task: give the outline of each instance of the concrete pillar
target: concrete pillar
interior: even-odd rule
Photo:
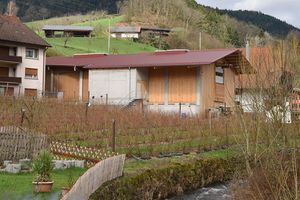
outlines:
[[[164,104],[167,105],[169,104],[169,74],[168,69],[167,67],[164,71]]]
[[[79,100],[82,101],[83,99],[83,71],[80,71],[79,74]]]
[[[52,69],[51,72],[51,76],[50,85],[50,89],[51,91],[49,92],[54,92],[54,74]]]
[[[201,96],[202,90],[201,92],[202,87],[201,74],[201,67],[197,67],[196,74],[196,105],[200,106],[201,104]]]

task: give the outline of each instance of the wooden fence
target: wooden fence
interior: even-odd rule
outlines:
[[[75,159],[84,160],[89,164],[95,164],[105,159],[113,156],[116,155],[115,153],[106,151],[107,150],[101,149],[91,148],[74,145],[67,143],[55,142],[51,142],[50,146],[50,150],[52,154],[54,154],[55,159],[59,160],[68,159]]]
[[[79,178],[68,194],[67,194],[61,199],[64,200],[88,200],[91,194],[95,192],[102,184],[106,182],[122,176],[124,164],[126,156],[124,155],[118,155],[120,156],[116,156],[108,158],[100,162],[93,167],[88,170],[84,175]]]
[[[39,151],[48,147],[48,141],[47,136],[29,131],[30,130],[20,128],[18,127],[0,127],[0,162],[4,161],[5,160],[10,160],[17,161],[20,159],[28,158],[32,159]]]

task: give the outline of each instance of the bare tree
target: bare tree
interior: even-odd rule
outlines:
[[[6,15],[11,16],[16,16],[18,12],[19,9],[17,5],[16,4],[15,0],[10,0],[8,3],[6,13]]]

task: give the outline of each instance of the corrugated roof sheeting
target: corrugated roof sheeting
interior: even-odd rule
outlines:
[[[56,31],[93,31],[94,29],[93,27],[89,26],[70,26],[66,25],[68,26],[60,25],[44,25],[43,30]]]
[[[206,65],[214,63],[219,60],[223,58],[227,57],[231,60],[227,60],[234,66],[231,67],[241,67],[240,64],[246,65],[250,65],[243,57],[241,51],[237,49],[221,49],[217,50],[189,51],[183,50],[185,51],[166,51],[150,53],[131,54],[125,55],[107,55],[99,54],[99,56],[94,55],[81,57],[76,56],[72,57],[56,57],[48,58],[47,63],[48,66],[81,66],[88,69],[96,69],[119,68],[126,68],[130,67],[134,68],[147,67],[161,67],[184,66],[189,66]]]

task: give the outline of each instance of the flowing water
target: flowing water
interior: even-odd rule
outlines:
[[[186,194],[182,196],[176,197],[169,199],[170,200],[231,200],[230,192],[228,187],[225,185],[214,185],[216,186],[207,187],[203,188],[189,194]]]

